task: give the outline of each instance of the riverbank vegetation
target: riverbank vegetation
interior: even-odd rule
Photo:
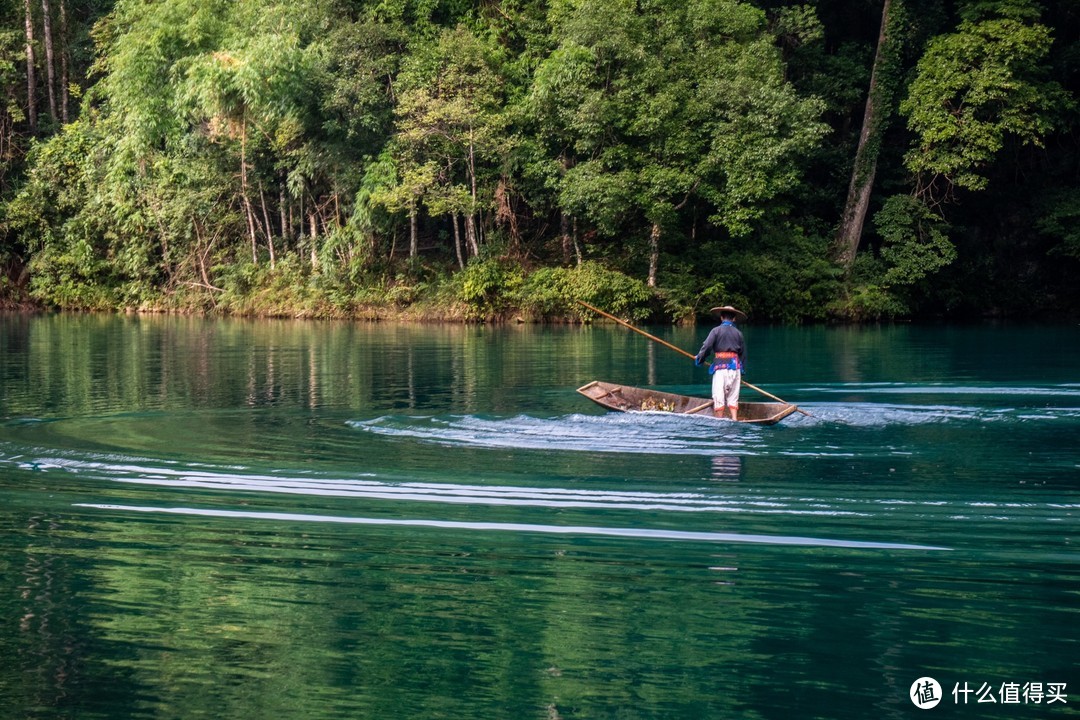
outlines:
[[[577,297],[634,319],[690,320],[717,301],[736,303],[759,318],[783,321],[1046,313],[1078,317],[1080,122],[1080,16],[1067,1],[824,0],[804,4],[762,0],[317,0],[300,4],[270,0],[9,0],[0,6],[0,78],[8,98],[0,113],[0,296],[47,307],[342,317],[551,320],[578,317]]]

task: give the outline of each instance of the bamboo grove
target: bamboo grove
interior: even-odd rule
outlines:
[[[718,299],[741,304],[760,318],[788,321],[937,316],[1080,315],[1075,279],[1080,267],[1077,94],[1080,66],[1080,12],[1068,0],[822,0],[806,3],[724,0],[322,0],[295,4],[265,0],[4,0],[0,5],[0,77],[7,99],[0,111],[0,299],[59,308],[209,311],[307,316],[408,315],[451,318],[569,318],[579,297],[638,319],[688,319]]]

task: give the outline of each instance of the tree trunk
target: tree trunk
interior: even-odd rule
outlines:
[[[257,264],[257,243],[254,214],[248,193],[247,182],[246,149],[246,122],[241,127],[241,188],[242,202],[246,215],[250,238],[253,260],[253,264]]]
[[[480,242],[475,213],[477,212],[478,204],[477,176],[476,174],[475,151],[472,139],[472,130],[470,129],[469,135],[468,168],[471,191],[471,208],[466,220],[467,238],[469,238],[475,255],[479,255],[479,246]]]
[[[281,228],[281,236],[284,243],[288,240],[290,232],[290,226],[287,207],[287,199],[284,176],[279,184],[279,208]]]
[[[203,249],[203,240],[199,222],[197,218],[193,218],[193,223],[197,238],[196,251],[200,274],[204,284],[207,288],[216,289],[210,281],[206,265],[207,257],[212,247],[213,239],[207,241],[205,249]]]
[[[463,248],[463,242],[460,229],[457,212],[451,212],[450,216],[453,227],[455,251],[460,269],[464,269],[466,262],[468,251]],[[450,158],[447,158],[447,179],[452,178],[453,174],[453,166]]]
[[[583,256],[579,242],[577,218],[575,217],[572,224],[572,234],[574,250],[576,258],[577,266],[580,267],[583,262]]]
[[[288,238],[298,244],[302,235],[303,219],[303,197],[298,198],[298,203],[288,202],[288,211],[289,215],[288,220]],[[299,234],[296,230],[298,223],[300,227]]]
[[[46,59],[47,83],[47,93],[51,115],[55,121],[59,117],[56,95],[56,84],[54,54],[51,20],[51,11],[49,0],[42,0],[43,22],[43,30]]]
[[[457,214],[455,213],[451,213],[451,219],[453,226],[453,230],[456,256],[460,268],[464,270],[465,264],[463,253],[462,241]]]
[[[564,266],[569,266],[571,262],[572,240],[570,233],[570,220],[567,213],[560,211],[560,232],[562,251],[562,261]]]
[[[310,263],[313,270],[318,269],[317,242],[317,226],[314,200],[312,200],[312,209],[309,214],[310,238]]]
[[[14,141],[15,131],[13,118],[9,112],[4,112],[0,114],[0,158],[7,158]],[[0,165],[0,182],[3,182],[7,169],[4,165]],[[9,97],[14,93],[9,88]]]
[[[61,109],[62,123],[69,124],[69,88],[68,31],[66,9],[64,0],[58,0],[60,27],[60,51],[61,73],[60,83],[61,99]]]
[[[577,239],[577,225],[576,218],[572,219],[564,211],[560,211],[560,227],[563,261],[564,265],[569,265],[571,261],[571,251],[572,249],[579,267],[582,261],[580,250]],[[571,167],[570,160],[565,153],[559,156],[563,178]]]
[[[874,183],[881,141],[890,111],[893,80],[885,77],[887,68],[894,56],[890,31],[891,6],[894,1],[899,4],[903,0],[885,0],[876,51],[864,113],[863,121],[845,208],[839,230],[834,243],[834,256],[846,268],[850,268],[855,259],[861,239]]]
[[[30,0],[24,0],[25,8],[26,61],[27,65],[28,112],[27,116],[31,132],[37,132],[37,120],[36,97],[37,90],[36,83],[34,49],[34,31],[33,18]]]
[[[410,207],[409,215],[410,227],[410,234],[409,257],[414,259],[418,252],[418,224],[416,202],[414,200]]]
[[[650,235],[650,251],[647,284],[648,287],[656,287],[659,255],[659,244],[661,233],[661,229],[659,223],[653,223]]]
[[[480,252],[476,219],[474,215],[470,213],[465,218],[466,238],[470,247],[473,256],[478,256]]]
[[[495,191],[496,208],[495,223],[504,224],[509,230],[511,242],[511,250],[516,254],[520,254],[521,238],[516,213],[513,206],[513,202],[511,185],[505,175],[500,178]]]
[[[267,207],[265,193],[260,181],[260,197],[265,227],[265,233],[268,246],[271,269],[274,269],[276,264],[275,251],[273,237],[274,235]]]

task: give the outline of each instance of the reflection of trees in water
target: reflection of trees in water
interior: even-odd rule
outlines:
[[[77,547],[66,544],[70,531],[58,517],[35,509],[28,517],[16,510],[1,520],[22,529],[21,533],[11,535],[20,546],[4,557],[13,559],[23,555],[16,592],[8,593],[0,608],[6,617],[18,617],[18,622],[6,623],[0,635],[0,647],[4,648],[4,664],[0,672],[0,688],[5,689],[5,705],[26,708],[73,708],[72,698],[88,699],[98,686],[130,687],[130,680],[123,670],[105,663],[90,662],[93,653],[102,647],[87,619],[92,616],[81,603],[86,584],[82,571],[84,561]],[[25,716],[11,710],[10,717]]]

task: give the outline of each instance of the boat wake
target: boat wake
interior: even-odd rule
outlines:
[[[622,453],[648,453],[713,455],[737,452],[744,455],[752,455],[764,447],[762,428],[703,417],[657,412],[636,412],[599,415],[575,414],[561,417],[545,418],[521,415],[504,419],[472,415],[458,416],[385,416],[368,420],[348,421],[350,427],[377,435],[456,446]]]
[[[365,420],[349,420],[346,424],[354,429],[384,437],[453,446],[622,453],[713,455],[735,454],[747,456],[780,452],[792,442],[804,446],[822,433],[844,428],[874,431],[893,428],[946,425],[956,429],[1080,420],[1080,408],[993,408],[950,405],[915,405],[884,403],[819,403],[801,406],[809,415],[792,415],[776,426],[762,427],[702,417],[658,412],[609,413],[600,415],[571,414],[557,417],[457,415],[387,415]]]

